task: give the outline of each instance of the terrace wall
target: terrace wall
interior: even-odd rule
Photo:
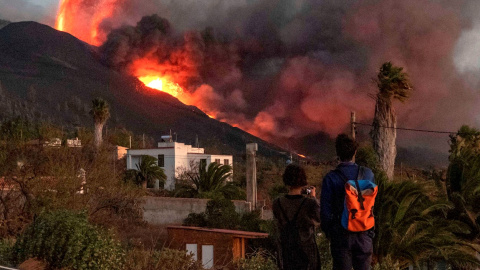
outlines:
[[[157,225],[178,224],[182,224],[183,220],[191,213],[201,213],[205,211],[208,199],[187,198],[157,197],[144,197],[142,202],[143,214],[143,220],[149,223]],[[250,203],[245,201],[235,200],[233,202],[238,213],[242,213],[250,211]]]

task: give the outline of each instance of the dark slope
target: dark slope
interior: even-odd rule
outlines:
[[[170,129],[178,134],[178,142],[193,143],[198,135],[201,146],[215,148],[216,152],[230,153],[240,155],[245,152],[245,144],[249,142],[258,142],[261,155],[276,155],[283,150],[237,128],[210,118],[194,106],[187,106],[168,94],[148,88],[135,78],[109,69],[100,63],[93,47],[77,39],[71,35],[34,22],[10,23],[0,30],[0,118],[22,115],[32,120],[49,119],[58,124],[72,127],[93,125],[88,113],[92,99],[100,96],[110,103],[112,117],[106,125],[113,126],[124,126],[137,133],[145,133],[159,140],[161,135],[168,134]]]

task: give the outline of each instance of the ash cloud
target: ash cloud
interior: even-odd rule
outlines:
[[[102,23],[105,34],[111,32],[102,48],[106,61],[114,67],[129,70],[139,59],[147,58],[164,67],[161,72],[175,78],[178,83],[194,95],[196,103],[218,113],[217,118],[237,125],[255,134],[278,143],[290,137],[298,137],[321,131],[329,133],[333,136],[347,128],[350,111],[356,111],[358,121],[370,123],[374,109],[374,100],[369,97],[377,91],[372,81],[382,63],[388,61],[404,67],[409,74],[415,91],[405,104],[396,104],[400,126],[441,130],[455,130],[462,124],[480,125],[473,112],[480,104],[478,83],[469,83],[460,72],[467,70],[477,76],[479,68],[467,55],[478,56],[474,50],[478,41],[464,36],[478,35],[478,22],[464,14],[475,1],[389,0],[355,0],[199,1],[142,1],[123,0],[114,14]],[[446,146],[446,138],[412,133],[399,133],[400,144],[426,143]],[[146,17],[142,20],[153,20],[147,29],[141,21],[135,26],[120,26],[140,20],[140,15],[156,13],[159,17]],[[466,60],[458,61],[463,52]]]

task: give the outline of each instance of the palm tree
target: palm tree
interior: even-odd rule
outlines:
[[[97,148],[101,146],[102,142],[102,136],[103,128],[107,120],[109,119],[110,115],[109,107],[108,103],[104,100],[99,98],[95,98],[97,99],[92,100],[92,108],[90,111],[90,115],[92,115],[94,120],[95,126],[94,144]]]
[[[379,91],[376,97],[375,115],[374,117],[371,134],[374,148],[380,160],[380,168],[385,171],[389,179],[393,179],[394,168],[396,155],[396,115],[392,103],[394,99],[404,102],[409,96],[412,89],[409,82],[407,74],[403,72],[403,68],[394,66],[389,62],[382,64],[376,80]]]
[[[184,177],[187,183],[177,191],[177,196],[184,197],[193,197],[212,198],[220,195],[228,199],[238,197],[240,191],[237,187],[226,180],[232,176],[232,167],[229,165],[222,165],[212,161],[207,168],[205,163],[199,165],[198,171],[194,170],[184,173]]]
[[[468,224],[468,228],[458,235],[465,240],[479,242],[480,236],[480,131],[468,126],[462,126],[456,134],[450,136],[450,153],[449,160],[450,162],[447,173],[447,187],[448,199],[453,203],[454,207],[449,213],[449,218],[455,220]]]
[[[376,236],[374,240],[374,255],[377,262],[377,269],[404,269],[409,265],[418,266],[425,263],[428,269],[434,262],[443,261],[454,267],[459,266],[477,266],[480,262],[476,256],[479,246],[459,236],[469,231],[470,225],[462,220],[449,218],[450,211],[456,211],[447,199],[443,191],[444,187],[433,181],[426,181],[418,182],[410,180],[396,181],[389,181],[385,172],[378,169],[378,161],[373,150],[369,147],[363,147],[358,150],[356,162],[365,166],[373,168],[377,184],[379,189],[375,205],[375,228]]]
[[[457,234],[464,232],[468,227],[465,223],[454,220],[447,219],[447,212],[452,209],[452,205],[447,202],[433,200],[427,195],[433,193],[435,187],[428,184],[415,182],[410,180],[400,181],[388,181],[384,173],[377,173],[376,178],[379,185],[376,207],[376,231],[377,235],[374,240],[374,253],[380,263],[386,260],[391,260],[402,269],[412,264],[418,267],[423,263],[443,261],[453,266],[461,265],[479,267],[480,261],[475,256],[480,247],[458,237]]]
[[[127,180],[130,179],[134,179],[134,182],[138,185],[142,185],[143,188],[146,188],[148,183],[152,184],[154,180],[159,180],[162,186],[167,178],[164,172],[163,168],[159,167],[157,158],[151,156],[145,155],[141,157],[141,162],[138,164],[136,164],[137,169],[131,169],[126,171],[126,176]]]

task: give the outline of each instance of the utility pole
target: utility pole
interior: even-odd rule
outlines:
[[[356,118],[355,113],[353,110],[351,113],[351,136],[354,141],[356,138],[356,130],[355,123],[356,119],[354,118]]]
[[[132,147],[132,136],[129,136],[129,149],[133,148]]]
[[[145,148],[145,135],[143,132],[142,137],[142,144],[144,150]]]
[[[246,154],[247,158],[246,169],[246,182],[247,202],[249,202],[251,206],[251,210],[255,210],[257,206],[257,190],[256,167],[256,151],[258,151],[258,145],[255,143],[250,143],[246,145]]]

